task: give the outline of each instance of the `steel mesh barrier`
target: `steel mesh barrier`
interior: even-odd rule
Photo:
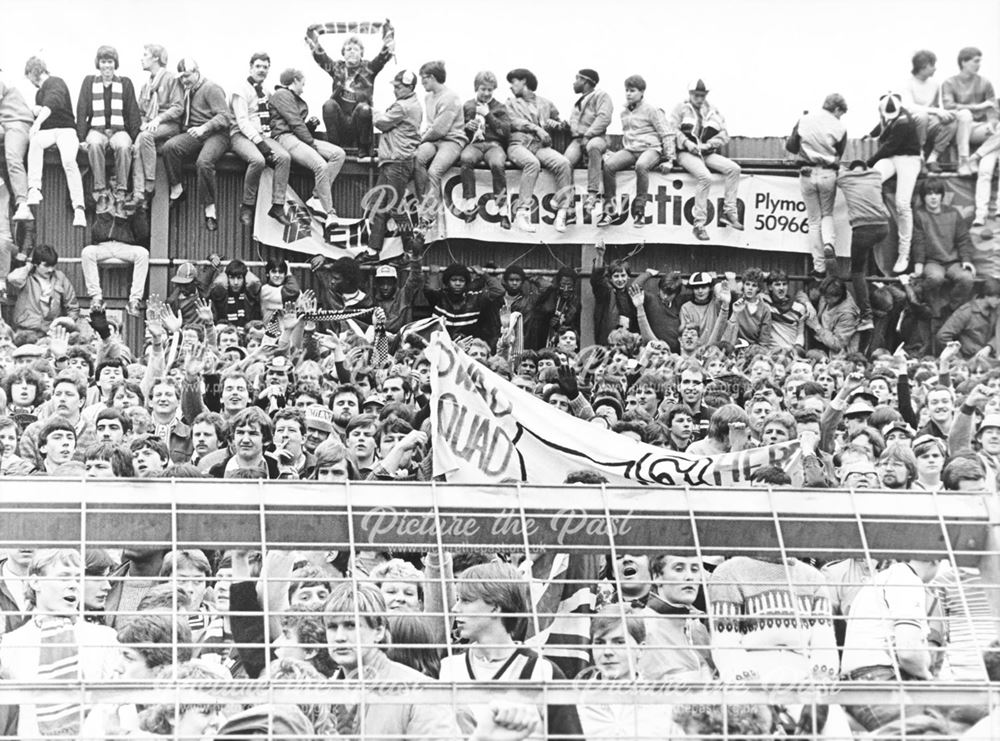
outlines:
[[[576,738],[922,738],[999,737],[1000,725],[989,722],[999,704],[990,645],[998,634],[998,545],[985,495],[959,493],[741,489],[672,489],[557,486],[146,480],[71,481],[5,478],[0,495],[0,547],[10,552],[60,550],[51,567],[24,579],[39,606],[63,588],[73,631],[89,630],[63,673],[37,673],[54,649],[39,637],[49,626],[40,610],[23,614],[34,634],[12,630],[0,642],[0,727],[7,738],[47,738],[44,725],[24,726],[56,708],[79,719],[72,733],[79,738],[125,737],[159,717],[157,733],[178,738]],[[151,553],[172,552],[173,572],[94,571],[87,566],[99,550],[138,565]],[[151,614],[168,622],[167,641],[125,626]],[[208,575],[175,565],[197,550],[216,562]],[[927,586],[923,617],[901,608],[921,581]],[[160,666],[143,677],[133,668],[155,654]],[[107,601],[104,611],[87,608],[96,589]],[[929,657],[926,677],[914,676],[922,651]],[[861,721],[882,719],[875,731]],[[138,597],[159,596],[145,607]]]

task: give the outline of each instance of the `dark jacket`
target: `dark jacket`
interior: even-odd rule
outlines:
[[[505,106],[494,98],[490,100],[488,106],[489,112],[485,117],[484,139],[506,146],[509,140],[511,126],[510,119]],[[466,123],[466,132],[471,142],[476,129],[474,124],[477,114],[476,109],[479,102],[474,98],[463,104],[464,119]]]
[[[638,321],[636,309],[632,302],[628,292],[628,284],[621,290],[615,289],[611,284],[604,265],[593,267],[590,279],[595,298],[594,316],[595,324],[595,342],[606,346],[609,333],[620,326],[620,317],[625,316],[629,318],[629,330],[638,333]]]
[[[653,333],[657,338],[666,342],[670,348],[671,352],[679,353],[680,315],[680,309],[686,298],[680,293],[674,296],[669,303],[664,303],[659,296],[659,280],[649,280],[650,276],[649,272],[645,272],[634,281],[643,287],[645,292],[644,307],[648,322]]]
[[[236,310],[242,312],[242,316],[234,319],[229,316],[228,302],[229,292],[227,284],[223,283],[214,283],[208,293],[208,299],[212,305],[213,313],[217,322],[230,324],[241,327],[245,326],[248,322],[261,319],[260,294],[260,282],[245,282],[243,288],[236,296]]]
[[[870,135],[879,137],[879,148],[867,162],[868,167],[872,167],[879,160],[897,156],[919,156],[921,152],[921,146],[916,122],[904,108],[895,119],[886,123],[881,123],[874,128]]]
[[[363,60],[355,68],[348,68],[346,61],[342,59],[333,59],[325,52],[319,42],[320,26],[311,26],[307,31],[307,36],[315,42],[313,57],[316,62],[332,79],[332,88],[331,97],[336,100],[372,104],[374,79],[393,56],[383,43],[383,46],[373,60]]]
[[[310,146],[314,144],[315,139],[305,122],[308,115],[308,104],[300,97],[287,88],[279,86],[275,88],[268,101],[270,116],[271,136],[276,139],[283,134],[291,134]]]
[[[387,300],[378,300],[373,287],[371,295],[374,305],[382,309],[386,315],[385,330],[391,334],[397,334],[401,328],[412,321],[413,303],[416,296],[424,284],[424,278],[420,262],[415,259],[409,262],[406,280],[402,285],[398,285],[393,297]]]
[[[954,340],[961,343],[962,357],[969,358],[987,345],[992,346],[995,355],[999,349],[996,339],[997,307],[989,305],[990,298],[978,298],[965,303],[953,312],[937,333],[938,341],[943,345]]]
[[[581,300],[579,296],[575,293],[567,297],[562,296],[558,289],[558,279],[552,283],[540,289],[534,308],[535,317],[532,323],[531,337],[525,337],[525,349],[538,350],[553,342],[558,329],[565,326],[575,329],[579,338],[580,330]]]
[[[78,99],[76,113],[77,132],[80,140],[84,141],[91,128],[104,130],[104,121],[93,121],[93,83],[100,80],[100,75],[89,75],[84,78]],[[122,84],[122,115],[124,120],[125,130],[134,141],[140,131],[141,123],[141,115],[133,83],[128,77],[120,77],[116,76],[113,80]]]
[[[91,229],[91,244],[97,244],[110,241],[115,241],[127,244],[143,246],[148,249],[150,241],[150,229],[147,209],[135,209],[133,214],[123,219],[117,217],[110,211],[99,213],[95,216]]]
[[[30,614],[20,612],[17,605],[6,583],[0,580],[0,609],[3,615],[3,633],[9,633],[25,624],[30,618]],[[0,570],[7,559],[0,559]]]
[[[480,290],[469,290],[457,297],[445,290],[428,287],[424,287],[424,294],[431,307],[433,315],[441,318],[450,334],[454,339],[470,336],[480,338],[494,346],[497,339],[493,334],[493,328],[491,324],[491,312],[495,312],[502,301],[504,290],[499,280],[493,275],[486,277],[485,286]]]

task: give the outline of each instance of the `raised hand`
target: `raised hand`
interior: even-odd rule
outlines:
[[[189,378],[194,379],[201,377],[205,371],[205,364],[204,360],[205,350],[205,345],[202,343],[196,343],[188,352],[185,357],[184,366],[185,373]]]
[[[287,302],[284,307],[280,320],[281,327],[286,331],[291,331],[300,323],[301,319],[298,313],[294,302]]]
[[[57,358],[65,356],[68,351],[69,345],[69,334],[65,327],[58,325],[53,325],[50,329],[49,333],[50,343],[50,350],[53,356]]]
[[[643,307],[645,295],[642,286],[635,283],[631,283],[628,288],[629,295],[633,304],[637,309]]]
[[[171,308],[164,304],[161,304],[160,314],[160,318],[166,330],[172,334],[177,332],[181,329],[182,323],[182,319],[179,315],[175,314]]]
[[[196,305],[196,316],[199,321],[205,324],[211,325],[214,321],[214,317],[211,305],[206,299],[198,298]]]

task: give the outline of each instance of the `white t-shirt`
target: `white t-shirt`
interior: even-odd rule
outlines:
[[[927,593],[924,583],[907,563],[896,563],[875,575],[871,582],[860,589],[850,608],[840,670],[845,674],[867,666],[891,666],[895,664],[894,653],[897,646],[894,633],[897,626],[910,626],[918,628],[924,648],[929,630],[927,618]]]
[[[911,111],[919,111],[929,108],[941,108],[940,93],[940,85],[931,78],[922,82],[912,75],[903,87],[901,94],[903,105]]]

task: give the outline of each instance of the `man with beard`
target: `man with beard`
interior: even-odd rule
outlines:
[[[888,446],[879,458],[877,466],[882,486],[887,489],[900,490],[909,490],[917,477],[917,462],[910,447],[899,443],[896,443]]]
[[[572,268],[563,267],[557,272],[554,282],[541,289],[534,305],[534,315],[531,334],[525,336],[525,349],[536,350],[551,344],[560,328],[567,327],[573,328],[579,336],[581,303],[579,297],[576,293],[577,275]]]
[[[401,328],[412,321],[412,306],[417,293],[423,287],[424,279],[420,263],[411,257],[408,261],[408,271],[406,281],[400,286],[397,268],[390,265],[381,265],[376,268],[373,279],[373,289],[372,296],[375,306],[382,309],[386,317],[384,324],[387,334],[397,334]]]
[[[342,384],[335,388],[330,398],[329,405],[333,413],[331,421],[333,429],[342,441],[346,441],[347,428],[350,421],[359,414],[363,401],[362,393],[354,384]]]
[[[639,672],[644,679],[656,680],[668,677],[672,680],[707,681],[712,675],[709,633],[701,620],[704,615],[694,606],[699,594],[703,575],[703,567],[700,558],[674,554],[660,554],[652,562],[652,578],[654,586],[639,614],[643,616],[646,629],[646,649],[639,660]]]
[[[468,268],[460,263],[453,263],[446,268],[442,275],[442,289],[424,287],[424,294],[431,306],[433,315],[442,319],[453,340],[465,337],[477,337],[487,342],[493,349],[497,338],[491,337],[489,311],[497,311],[504,294],[504,288],[495,276],[486,276],[480,267]],[[472,274],[486,280],[483,289],[470,290]]]
[[[193,450],[190,462],[204,472],[210,467],[209,458],[214,455],[222,459],[228,444],[228,426],[222,416],[214,412],[203,412],[193,419],[191,427],[191,437]]]
[[[769,349],[794,350],[805,348],[805,319],[810,307],[807,303],[791,297],[789,293],[789,282],[786,272],[779,269],[770,272],[768,278],[768,292],[764,297],[771,309],[772,328]]]
[[[236,470],[247,470],[256,472],[260,478],[275,479],[279,478],[278,462],[264,453],[265,448],[271,445],[273,437],[273,425],[269,417],[257,407],[249,407],[236,415],[231,421],[234,454],[227,460],[212,467],[208,474],[216,478],[234,478]]]

